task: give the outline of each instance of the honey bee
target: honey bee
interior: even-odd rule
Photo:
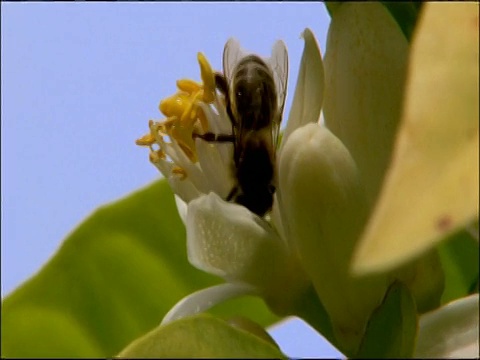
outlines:
[[[233,172],[235,184],[226,199],[244,206],[254,213],[262,217],[272,208],[275,189],[275,157],[281,120],[285,103],[288,73],[288,54],[284,42],[280,40],[274,44],[270,58],[264,59],[254,54],[246,53],[240,46],[238,41],[232,38],[226,42],[223,55],[223,74],[216,71],[215,76],[216,87],[225,99],[226,110],[232,125],[232,134],[220,134],[206,133],[193,135],[209,142],[230,142],[234,144]]]

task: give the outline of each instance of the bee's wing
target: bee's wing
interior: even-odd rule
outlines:
[[[287,90],[288,72],[288,54],[286,46],[284,42],[279,40],[273,45],[271,57],[267,60],[272,70],[276,87],[277,95],[278,112],[279,116],[274,120],[275,122],[272,126],[272,134],[275,148],[278,140],[280,125],[282,119]]]
[[[224,75],[228,83],[232,80],[233,72],[236,66],[243,57],[247,55],[247,52],[241,48],[240,43],[234,38],[230,38],[226,43],[224,48],[223,59],[223,67]]]

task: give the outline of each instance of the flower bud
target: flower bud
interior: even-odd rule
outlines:
[[[381,301],[386,290],[386,276],[354,277],[349,270],[352,253],[365,221],[368,209],[355,163],[344,145],[328,129],[317,124],[309,124],[294,131],[286,143],[279,163],[279,190],[281,194],[283,217],[286,221],[287,236],[297,249],[303,265],[312,282],[321,301],[330,317],[334,331],[340,345],[353,352],[357,348],[370,314]]]

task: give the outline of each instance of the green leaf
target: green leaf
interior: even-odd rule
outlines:
[[[386,1],[382,1],[382,4],[386,7],[397,23],[401,29],[408,41],[410,42],[414,31],[417,20],[423,4],[419,1],[406,1],[398,2]]]
[[[456,299],[461,298],[475,291],[475,287],[478,283],[479,273],[479,243],[466,231],[462,230],[452,235],[444,242],[439,245],[438,249],[445,275],[445,287],[441,301],[444,304]]]
[[[406,92],[402,120],[396,139],[395,148],[379,199],[358,247],[354,265],[358,274],[390,270],[424,253],[435,246],[447,236],[470,223],[473,219],[478,218],[479,186],[479,71],[478,60],[479,56],[478,3],[470,2],[451,3],[447,2],[429,2],[424,5],[421,18],[412,44]],[[448,23],[448,32],[444,29]]]
[[[415,303],[413,298],[408,290],[403,284],[396,282],[389,289],[382,303],[373,313],[369,321],[359,352],[356,357],[363,358],[407,358],[412,357],[414,351],[417,326],[417,319]]]
[[[176,321],[156,328],[144,336],[136,340],[118,355],[122,358],[238,358],[286,358],[276,346],[248,332],[231,326],[221,320],[205,314],[201,314]]]
[[[187,261],[185,230],[177,212],[171,191],[166,181],[161,180],[112,204],[99,208],[70,234],[54,257],[33,277],[2,301],[2,357],[112,357],[133,340],[159,324],[166,312],[180,299],[192,292],[221,282],[221,280],[193,268]],[[245,298],[230,301],[215,308],[213,313],[225,315],[248,315],[264,326],[271,323],[276,319],[259,299]]]

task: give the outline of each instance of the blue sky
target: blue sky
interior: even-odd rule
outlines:
[[[1,182],[2,186],[1,269],[2,298],[38,270],[54,253],[68,233],[98,206],[117,199],[159,178],[160,174],[148,161],[147,152],[134,144],[135,139],[146,133],[148,118],[159,119],[158,102],[174,92],[176,78],[200,78],[195,54],[202,50],[215,69],[221,69],[221,57],[225,41],[232,36],[238,38],[243,47],[263,55],[269,55],[272,44],[278,39],[284,40],[289,50],[290,74],[286,107],[287,115],[290,107],[303,45],[300,35],[306,26],[316,34],[323,53],[330,19],[322,3],[130,3],[54,3],[50,2],[24,3],[1,3],[2,66],[1,71]],[[287,354],[294,357],[333,357],[340,356],[302,323],[292,322],[287,325],[275,327],[272,332]]]

